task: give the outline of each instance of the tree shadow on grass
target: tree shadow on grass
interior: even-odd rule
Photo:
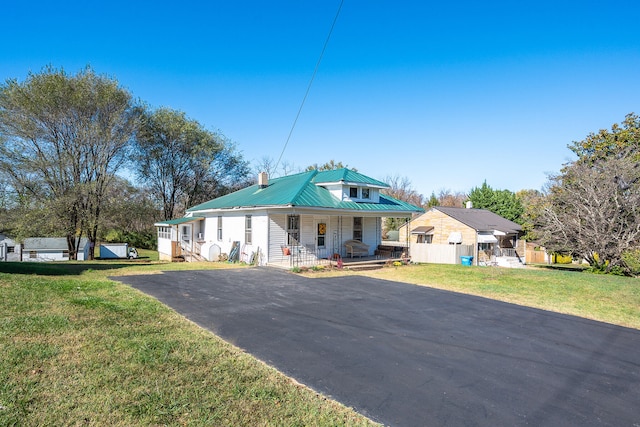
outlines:
[[[35,275],[57,276],[70,275],[79,275],[86,271],[93,270],[114,270],[129,267],[135,264],[148,264],[144,261],[132,261],[128,262],[119,260],[114,262],[94,262],[90,261],[76,262],[69,261],[57,262],[0,262],[0,273]]]
[[[560,271],[583,272],[588,270],[588,266],[572,264],[527,264],[536,268],[552,270]]]

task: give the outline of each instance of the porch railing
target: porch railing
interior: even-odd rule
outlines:
[[[518,259],[523,264],[523,260],[515,248],[500,248],[499,251],[499,256],[506,257],[514,257]]]
[[[515,248],[500,248],[499,251],[499,256],[508,257],[516,257],[518,256]]]

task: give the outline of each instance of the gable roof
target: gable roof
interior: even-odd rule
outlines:
[[[340,210],[370,211],[385,212],[424,212],[421,208],[380,193],[380,203],[344,201],[338,200],[325,188],[321,184],[341,182],[345,184],[355,184],[387,188],[386,184],[356,172],[346,169],[339,169],[334,171],[320,171],[314,170],[272,179],[267,187],[261,188],[257,184],[206,202],[188,209],[189,213],[208,210],[242,208],[271,207],[297,207],[326,208]]]
[[[313,180],[317,185],[333,183],[341,183],[346,185],[351,184],[356,184],[381,188],[389,188],[389,185],[381,181],[379,181],[350,169],[344,168],[340,169],[324,171],[319,171]]]
[[[449,216],[478,231],[490,231],[497,230],[506,233],[520,233],[522,229],[520,225],[503,217],[485,209],[446,207],[442,207],[438,206],[433,208]]]

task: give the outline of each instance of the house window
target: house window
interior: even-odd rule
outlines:
[[[287,231],[288,235],[287,244],[290,245],[298,245],[300,237],[300,219],[299,215],[289,215],[287,218]]]
[[[361,217],[354,217],[353,220],[353,240],[363,241],[362,240],[362,230],[363,218]]]
[[[370,189],[368,188],[363,188],[362,191],[362,199],[370,199]]]
[[[217,239],[218,241],[222,241],[222,237],[223,235],[222,230],[223,232],[222,225],[222,216],[218,216],[217,219]]]
[[[8,246],[7,249],[7,253],[14,253],[15,251],[15,247],[13,246]]]
[[[317,246],[320,248],[324,248],[326,243],[325,244],[326,238],[326,229],[327,231],[326,223],[318,223],[317,226]]]
[[[250,215],[246,215],[245,218],[245,244],[252,244],[252,216]]]
[[[37,251],[29,251],[29,258],[33,259],[37,258]]]
[[[433,236],[432,235],[428,235],[420,234],[418,235],[417,236],[417,243],[431,244]]]
[[[159,227],[158,232],[158,237],[162,239],[171,239],[171,227]]]
[[[353,198],[358,198],[358,188],[356,187],[350,187],[350,191],[349,192],[350,198],[355,199]]]

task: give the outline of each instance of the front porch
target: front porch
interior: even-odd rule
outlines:
[[[349,256],[348,254],[332,253],[324,249],[317,250],[311,245],[287,246],[282,246],[282,256],[270,261],[268,265],[281,268],[289,269],[297,267],[300,268],[312,268],[316,266],[327,266],[339,268],[360,269],[378,267],[396,262],[401,262],[405,263],[410,260],[406,246],[399,242],[391,242],[383,241],[370,254]]]

